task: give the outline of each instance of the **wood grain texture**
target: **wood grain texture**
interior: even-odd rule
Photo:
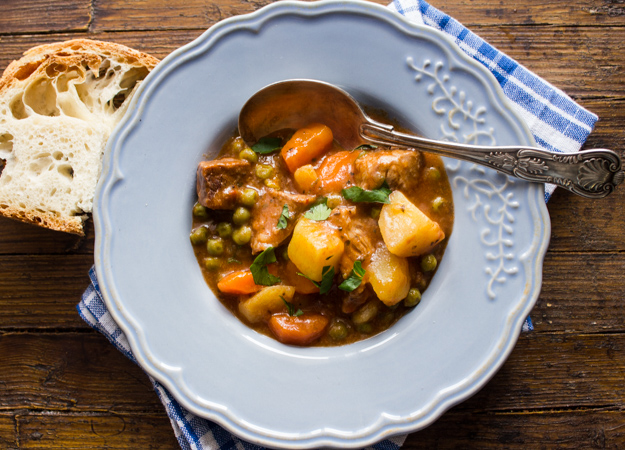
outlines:
[[[135,415],[123,414],[106,414],[96,413],[85,415],[71,415],[63,414],[53,415],[35,414],[31,413],[24,415],[18,415],[16,419],[19,429],[19,449],[69,450],[108,449],[174,450],[181,448],[175,438],[168,419],[164,413]]]
[[[105,339],[105,337],[95,332],[85,333],[36,334],[26,333],[0,335],[0,387],[0,410],[79,411],[139,412],[161,411],[163,407],[158,399],[146,374]]]
[[[619,449],[625,447],[625,414],[621,411],[576,411],[571,413],[543,412],[520,414],[516,413],[506,414],[487,414],[457,413],[452,410],[429,428],[409,436],[402,448],[406,450],[421,449],[517,449],[521,450],[558,448],[563,449]]]
[[[15,419],[13,415],[0,413],[0,448],[8,450],[16,449],[18,447],[17,442],[17,434],[16,432],[17,428]]]
[[[48,328],[85,328],[89,327],[78,317],[75,307],[89,283],[88,271],[93,264],[93,255],[84,255],[40,256],[26,255],[0,256],[0,295],[2,307],[0,307],[0,330],[37,327]]]
[[[87,31],[91,19],[91,0],[66,0],[62,1],[48,0],[3,0],[1,5],[0,24],[0,34],[19,33],[44,33],[75,30]]]
[[[600,0],[563,2],[544,0],[530,0],[522,3],[514,2],[477,2],[468,0],[449,2],[438,0],[430,3],[445,13],[450,14],[466,26],[494,26],[511,25],[540,26],[544,25],[559,26],[577,26],[582,23],[598,26],[615,25],[622,25],[625,14],[625,8],[619,0],[605,1]],[[209,1],[191,0],[175,6],[165,0],[146,1],[124,0],[112,0],[104,2],[95,2],[93,30],[99,31],[122,30],[199,28],[206,28],[220,20],[236,15],[248,13],[272,2],[267,0],[253,2],[220,0]],[[381,5],[387,5],[391,1],[375,0]]]

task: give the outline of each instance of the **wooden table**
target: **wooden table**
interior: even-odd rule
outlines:
[[[523,334],[507,363],[479,394],[450,410],[431,427],[408,437],[404,448],[625,448],[625,185],[608,198],[593,202],[559,190],[548,204],[552,222],[552,237],[544,268],[544,286],[532,315],[536,331]],[[85,238],[62,234],[0,218],[0,448],[85,449],[174,449],[179,448],[165,413],[145,374],[79,318],[75,306],[88,282],[87,272],[93,262],[94,235],[91,223]],[[460,0],[449,2],[432,0],[432,4],[460,20],[488,41],[557,86],[601,118],[586,146],[612,148],[622,152],[625,147],[625,5],[622,0],[528,0],[524,1]],[[33,45],[81,37],[120,42],[161,58],[187,43],[221,19],[253,11],[270,1],[212,0],[0,0],[0,70]]]

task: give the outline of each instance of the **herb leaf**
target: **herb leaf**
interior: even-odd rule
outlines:
[[[361,261],[358,260],[353,263],[353,268],[348,277],[339,285],[339,289],[349,292],[351,292],[360,286],[361,282],[362,284],[363,277],[366,272],[362,267]]]
[[[331,289],[334,277],[335,271],[333,266],[324,266],[322,270],[322,281],[318,282],[309,277],[303,273],[297,272],[297,275],[301,276],[307,279],[320,289],[319,293],[324,294],[328,293]]]
[[[250,270],[252,273],[255,284],[259,285],[270,286],[274,285],[280,282],[280,278],[269,273],[267,265],[276,262],[276,259],[273,247],[269,247],[259,254],[251,265]]]
[[[257,143],[251,147],[254,152],[261,154],[268,154],[273,152],[282,148],[282,143],[281,139],[277,138],[263,137]]]
[[[320,283],[319,290],[320,288],[320,294],[325,294],[330,291],[333,282],[335,271],[334,266],[324,266],[322,270],[322,279]]]
[[[373,144],[363,144],[359,146],[354,150],[370,150],[379,148],[375,145]]]
[[[282,296],[280,296],[280,297],[286,306],[287,308],[287,312],[289,316],[300,317],[303,313],[304,312],[300,309],[295,310],[295,305],[289,302]]]
[[[276,226],[276,228],[281,229],[285,229],[287,226],[287,221],[290,217],[288,206],[285,204],[283,207],[280,217]]]
[[[241,264],[241,260],[240,262],[238,259],[231,257],[227,260],[228,263]]]
[[[319,221],[326,220],[330,215],[332,210],[324,204],[320,204],[313,207],[304,214],[304,217],[312,220]]]
[[[390,203],[389,196],[392,191],[391,190],[385,180],[380,188],[373,190],[365,190],[357,186],[350,187],[341,191],[342,194],[345,199],[355,202],[361,202],[382,203],[386,204]]]

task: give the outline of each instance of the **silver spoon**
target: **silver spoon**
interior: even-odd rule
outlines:
[[[611,193],[624,179],[621,160],[616,152],[605,149],[587,150],[572,154],[563,154],[525,146],[480,146],[433,140],[395,131],[392,126],[374,121],[366,115],[355,99],[345,91],[328,83],[312,80],[287,80],[269,85],[255,93],[246,103],[241,110],[238,123],[240,135],[248,145],[253,145],[262,137],[280,129],[297,129],[314,122],[321,122],[332,129],[335,138],[344,148],[351,149],[363,144],[372,143],[413,148],[490,167],[503,173],[533,182],[556,184],[586,198],[602,198]]]

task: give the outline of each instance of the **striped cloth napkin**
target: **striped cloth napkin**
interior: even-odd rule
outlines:
[[[597,120],[597,116],[584,109],[561,91],[535,75],[467,29],[454,19],[421,0],[396,0],[388,7],[414,22],[433,27],[451,36],[464,52],[487,67],[497,79],[517,113],[526,121],[538,145],[548,150],[569,153],[579,151]],[[262,447],[242,441],[214,423],[191,414],[182,407],[159,382],[151,379],[157,394],[164,405],[181,448],[199,450],[232,448],[243,449],[259,449]],[[100,293],[95,270],[91,269],[90,274],[91,282],[77,307],[79,313],[84,320],[107,337],[127,357],[136,362],[125,336],[108,311]],[[372,447],[379,450],[398,450],[404,443],[406,435],[385,439]],[[522,329],[528,331],[534,329],[528,317]],[[547,186],[545,200],[548,200],[555,187]]]

